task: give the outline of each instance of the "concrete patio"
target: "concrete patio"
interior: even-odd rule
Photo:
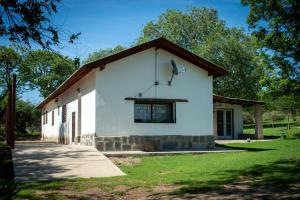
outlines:
[[[22,144],[17,144],[15,150],[13,150],[13,157],[15,176],[15,181],[40,181],[58,179],[81,178],[100,177],[121,176],[125,174],[105,156],[94,148],[83,146],[61,145],[45,143],[26,143]]]

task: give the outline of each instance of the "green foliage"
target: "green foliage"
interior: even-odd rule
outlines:
[[[146,24],[142,31],[141,36],[137,39],[137,43],[145,42],[162,36],[174,42],[190,51],[215,63],[229,70],[229,75],[225,77],[219,78],[214,80],[214,92],[221,95],[244,98],[256,98],[256,94],[260,91],[260,86],[258,82],[262,72],[260,66],[259,68],[262,59],[257,52],[257,48],[255,45],[255,41],[252,37],[247,35],[240,29],[226,27],[225,22],[219,19],[216,10],[212,9],[192,7],[185,12],[174,10],[168,10],[164,13],[160,15],[157,21],[152,21]]]
[[[17,73],[22,63],[22,59],[18,52],[16,52],[13,48],[2,46],[0,46],[0,92],[1,97],[7,90],[9,85],[10,87],[11,83],[11,78],[14,73]],[[1,98],[0,100],[1,102]]]
[[[16,128],[17,134],[21,133],[23,134],[28,132],[32,132],[40,129],[40,111],[35,108],[35,105],[29,102],[21,100],[18,100],[16,106]]]
[[[274,57],[283,58],[289,58],[299,63],[300,59],[300,25],[299,14],[300,4],[298,0],[266,0],[262,1],[254,0],[241,0],[243,5],[249,6],[250,12],[248,16],[247,21],[250,27],[254,29],[253,33],[259,41],[264,48],[270,49],[274,51]]]
[[[259,81],[264,89],[260,95],[268,102],[267,108],[274,109],[274,107],[283,111],[291,113],[300,108],[300,36],[300,20],[299,15],[300,4],[298,0],[275,1],[271,0],[260,1],[256,0],[242,0],[242,4],[250,7],[250,12],[248,16],[247,21],[255,36],[267,61],[264,68],[264,77]]]
[[[3,200],[10,199],[18,193],[19,189],[18,184],[13,181],[3,180],[0,179],[0,200]]]
[[[88,58],[83,61],[83,65],[84,64],[95,61],[97,60],[108,56],[119,52],[125,50],[126,48],[120,45],[118,45],[114,48],[112,48],[102,49],[97,51],[90,54],[89,54]]]
[[[22,44],[29,46],[32,41],[36,42],[38,44],[43,48],[49,49],[52,45],[58,45],[60,42],[60,30],[51,22],[53,14],[57,13],[57,4],[62,0],[26,0],[22,1],[14,0],[1,0],[0,3],[0,37],[6,37],[12,42]],[[73,43],[75,39],[77,39],[80,33],[72,34],[69,38],[69,42]]]
[[[69,58],[53,52],[41,50],[37,50],[29,52],[25,56],[23,65],[20,71],[21,80],[25,83],[32,89],[38,89],[44,98],[48,96],[52,92],[68,78],[79,66],[74,63],[78,63],[77,59],[75,61]]]

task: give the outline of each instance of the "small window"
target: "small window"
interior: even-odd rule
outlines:
[[[67,114],[67,110],[66,105],[63,105],[62,110],[62,123],[66,122]]]
[[[42,123],[44,126],[45,122],[45,113],[42,113]]]
[[[52,112],[52,126],[54,126],[54,109]]]
[[[48,112],[47,110],[45,114],[46,116],[46,122],[45,122],[47,125],[48,121]]]
[[[134,121],[138,123],[175,123],[175,103],[144,103],[136,102],[134,106]]]

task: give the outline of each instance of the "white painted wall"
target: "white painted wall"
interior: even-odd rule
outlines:
[[[160,48],[157,52],[157,67],[156,74],[159,84],[156,88],[156,93],[153,85],[155,81],[155,49],[152,48],[114,62],[107,65],[103,71],[96,70],[96,133],[99,136],[139,135],[213,135],[213,106],[212,83],[212,76],[208,76],[207,71],[196,66]],[[123,98],[130,97],[137,97],[139,92],[144,92],[143,97],[156,98],[176,98],[187,99],[189,103],[176,103],[176,123],[134,123],[134,101],[127,101]],[[173,81],[172,86],[168,86],[167,84],[171,77],[171,69],[170,60],[174,59],[178,66],[186,68],[186,73],[176,76]]]
[[[46,140],[57,141],[59,136],[64,136],[70,139],[67,141],[71,144],[72,112],[76,112],[75,134],[77,137],[78,131],[78,118],[81,116],[78,116],[78,93],[77,88],[80,88],[81,99],[82,103],[81,124],[81,135],[86,134],[95,133],[95,71],[92,71],[84,77],[58,97],[58,101],[53,100],[43,107],[42,111],[48,111],[48,123],[44,125],[42,124],[42,135]],[[62,123],[62,106],[66,104],[67,108],[67,118],[65,123]],[[51,111],[54,110],[55,122],[53,127],[51,123],[52,117]]]
[[[234,139],[238,139],[238,135],[242,133],[243,133],[243,109],[241,105],[224,103],[220,103],[216,102],[218,103],[214,103],[214,133],[216,137],[217,135],[217,131],[216,126],[217,126],[216,122],[217,120],[216,115],[216,111],[219,109],[232,109],[234,113]]]

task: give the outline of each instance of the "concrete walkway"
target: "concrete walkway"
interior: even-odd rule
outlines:
[[[249,143],[247,140],[215,140],[215,143],[220,144],[225,144],[240,143]],[[250,143],[254,142],[263,142],[274,141],[271,139],[267,139],[269,140],[250,140]]]
[[[43,143],[29,143],[25,144],[17,144],[15,149],[13,152],[13,158],[15,174],[15,181],[37,181],[58,179],[77,178],[104,177],[117,176],[126,175],[105,156],[94,148],[83,146],[60,145]]]

